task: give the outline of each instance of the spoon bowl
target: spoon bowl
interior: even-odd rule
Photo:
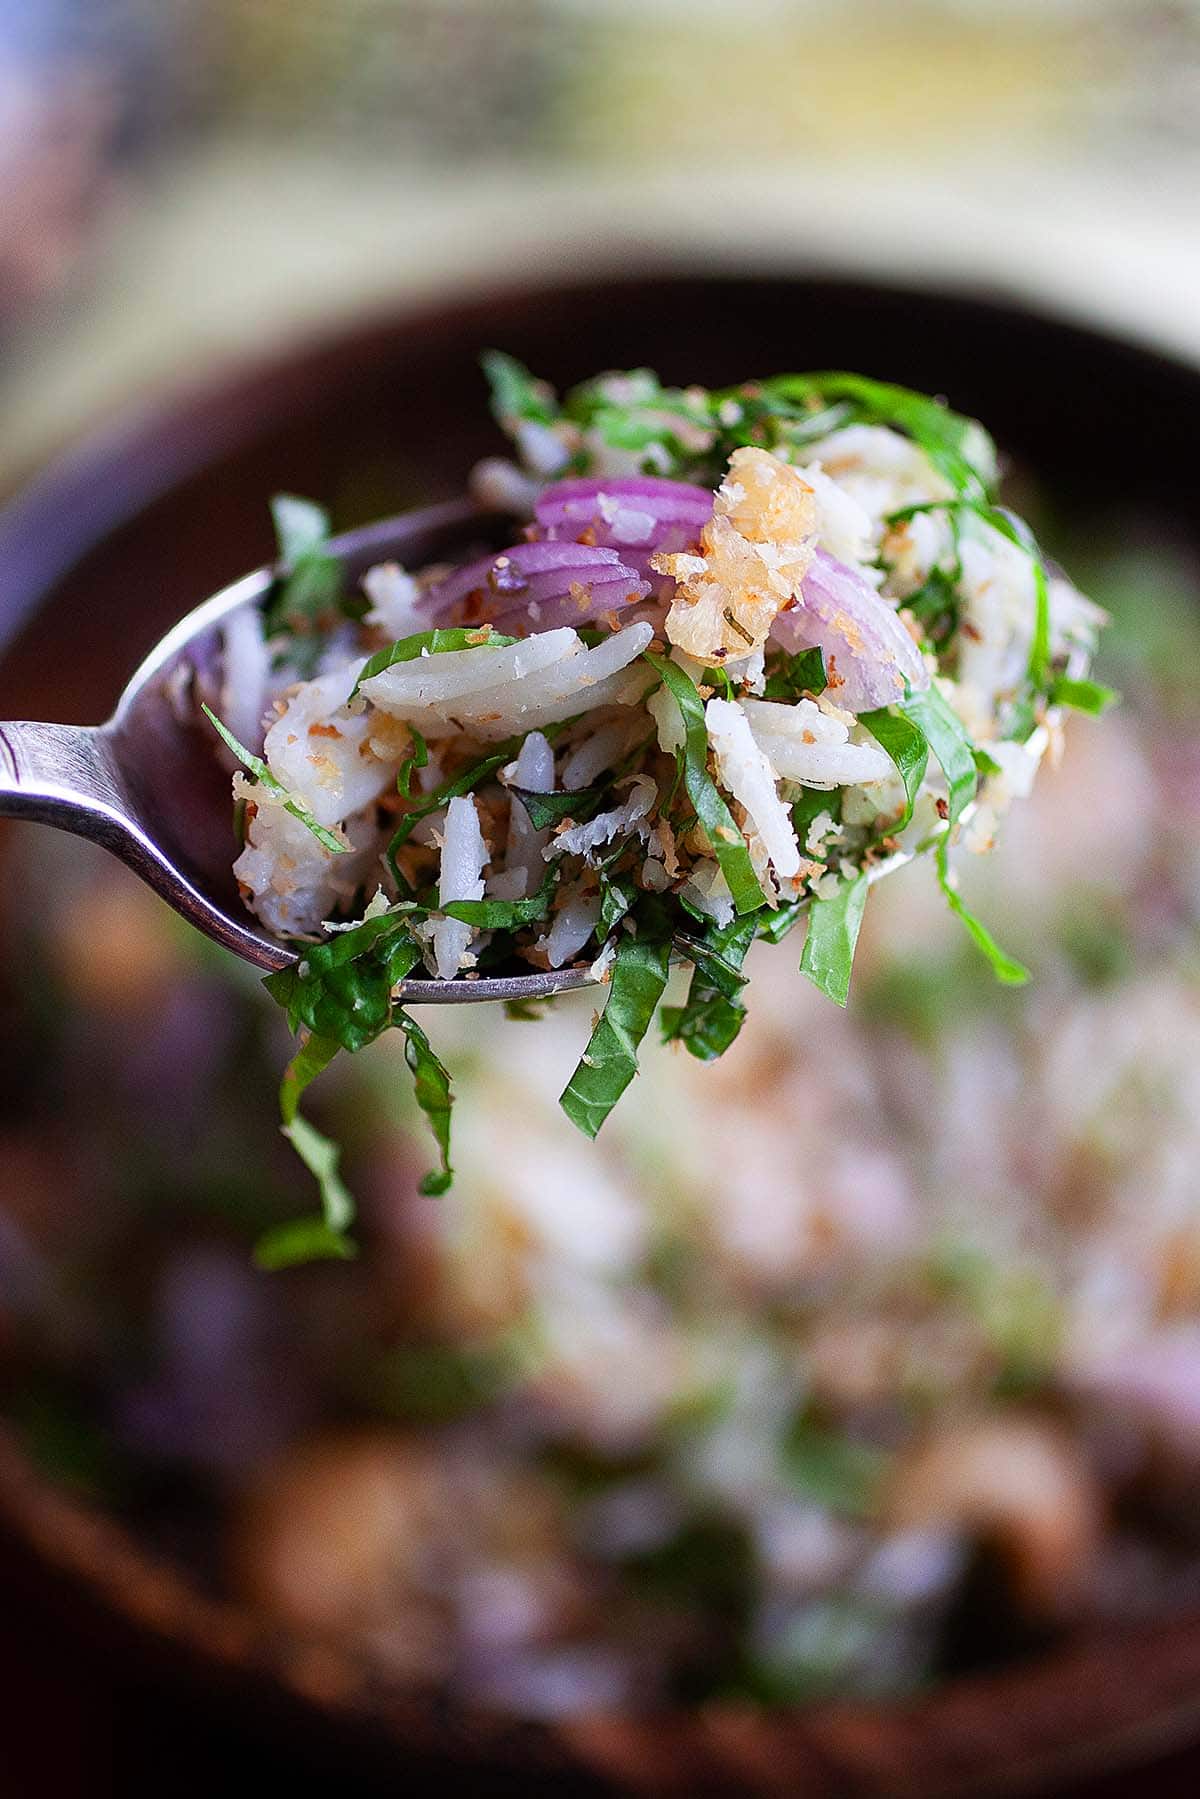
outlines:
[[[0,815],[44,823],[95,841],[116,855],[182,916],[216,942],[267,973],[289,968],[300,959],[291,945],[262,931],[242,905],[232,871],[234,850],[229,782],[193,694],[194,683],[219,670],[224,628],[236,611],[264,605],[279,572],[269,564],[232,583],[184,616],[160,641],[130,678],[108,723],[92,727],[24,721],[0,723]],[[460,498],[352,531],[330,541],[329,552],[341,563],[347,586],[354,586],[369,567],[388,559],[413,567],[440,560],[458,560],[499,547],[511,536],[512,521]],[[588,965],[476,979],[402,981],[396,995],[406,1004],[533,1000],[594,983]],[[873,880],[909,859],[900,851],[872,868]]]
[[[232,872],[233,844],[228,777],[192,696],[193,680],[217,669],[225,624],[241,608],[263,605],[278,571],[266,565],[223,589],[182,618],[155,647],[127,683],[110,721],[95,728],[27,721],[0,724],[0,815],[48,824],[99,843],[117,856],[193,926],[265,973],[286,969],[298,960],[296,949],[262,931],[242,906]],[[501,542],[505,522],[462,499],[414,512],[345,534],[329,545],[352,585],[374,563],[392,558],[411,566],[483,552]],[[406,1004],[536,999],[589,983],[586,967],[467,981],[404,981],[400,996]]]

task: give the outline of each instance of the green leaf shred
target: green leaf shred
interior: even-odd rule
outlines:
[[[260,1267],[273,1271],[321,1259],[349,1259],[356,1254],[355,1245],[347,1234],[355,1216],[354,1202],[340,1176],[338,1146],[299,1113],[299,1105],[304,1092],[333,1059],[341,1046],[338,1040],[312,1034],[286,1068],[279,1092],[281,1130],[318,1183],[322,1206],[321,1215],[289,1221],[263,1234],[255,1248],[255,1259]]]
[[[559,1099],[563,1109],[580,1130],[593,1139],[637,1072],[639,1047],[650,1026],[669,976],[670,931],[647,910],[637,931],[620,939],[612,969],[607,1002],[580,1062]]]
[[[905,807],[900,818],[888,828],[893,831],[901,831],[911,820],[916,799],[926,775],[930,744],[923,729],[912,717],[890,708],[859,714],[859,723],[868,730],[892,760],[903,783],[906,797]]]
[[[426,1175],[420,1183],[420,1192],[427,1196],[442,1196],[453,1183],[453,1170],[450,1159],[450,1143],[453,1096],[449,1074],[434,1051],[424,1031],[406,1011],[397,1010],[394,1022],[404,1035],[406,1061],[412,1074],[417,1104],[426,1116],[439,1149],[440,1166]]]
[[[843,1008],[847,1004],[853,959],[868,894],[868,876],[865,870],[848,880],[844,880],[835,894],[828,897],[814,897],[809,908],[808,927],[800,964],[801,971],[828,997]]]
[[[334,854],[345,853],[349,846],[333,832],[320,824],[307,807],[288,792],[271,772],[264,761],[240,743],[207,705],[202,703],[202,710],[229,750],[267,791],[283,801],[285,810],[302,823],[325,849]]]

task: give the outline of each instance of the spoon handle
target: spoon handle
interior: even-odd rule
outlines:
[[[0,814],[50,824],[82,835],[104,839],[110,835],[113,826],[126,823],[125,809],[100,732],[93,728],[28,721],[0,723]]]

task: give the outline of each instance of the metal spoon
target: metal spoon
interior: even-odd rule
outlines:
[[[198,930],[266,972],[284,969],[299,960],[295,949],[257,929],[241,904],[232,873],[233,845],[228,778],[214,753],[214,740],[190,697],[191,679],[215,670],[222,651],[222,629],[235,611],[264,603],[278,572],[270,565],[251,573],[198,606],[169,631],[132,676],[110,721],[94,728],[25,721],[0,724],[0,815],[49,824],[99,843],[117,856]],[[498,546],[511,536],[511,521],[480,512],[464,499],[407,514],[339,537],[328,546],[341,563],[349,586],[380,560],[394,559],[412,567]],[[398,995],[407,1003],[462,1003],[539,998],[591,983],[587,967],[470,980],[406,980]],[[898,853],[872,870],[875,877],[909,859]]]

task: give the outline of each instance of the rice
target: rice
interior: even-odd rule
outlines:
[[[363,577],[362,586],[372,604],[367,616],[367,623],[383,631],[391,638],[400,639],[420,629],[422,620],[417,606],[420,591],[414,578],[394,562],[372,566]]]
[[[264,752],[267,765],[282,785],[303,801],[320,824],[330,826],[374,803],[394,777],[394,766],[376,755],[370,743],[372,721],[365,711],[353,715],[346,704],[362,664],[357,660],[295,689],[283,712],[265,735]]]
[[[657,801],[657,792],[654,783],[647,778],[638,776],[633,779],[629,797],[622,805],[600,814],[591,821],[572,826],[559,832],[543,853],[546,861],[565,855],[588,857],[599,846],[610,842],[618,835],[640,826]]]
[[[714,698],[707,703],[705,719],[724,786],[744,808],[753,829],[761,839],[777,879],[788,880],[799,872],[800,855],[788,810],[778,796],[775,772],[753,735],[746,713],[738,703]]]
[[[581,884],[567,890],[563,904],[555,916],[548,935],[541,945],[551,968],[559,968],[576,957],[591,939],[598,921],[601,903],[599,893],[593,890],[590,895]]]
[[[349,1049],[400,1022],[421,1094],[440,1119],[450,1080],[396,1002],[396,975],[422,957],[437,980],[563,967],[580,958],[609,975],[608,1010],[563,1092],[564,1108],[592,1136],[629,1083],[675,957],[690,958],[700,975],[667,1014],[667,1034],[703,1060],[721,1055],[741,1029],[740,968],[753,938],[809,928],[801,967],[829,998],[845,1004],[868,880],[936,847],[940,893],[1004,982],[1026,977],[970,911],[949,854],[991,848],[1000,818],[1061,736],[1060,701],[1100,711],[1106,696],[1087,676],[1102,615],[1047,563],[1026,527],[998,507],[987,435],[935,401],[851,375],[785,376],[720,396],[694,387],[667,399],[648,370],[586,384],[563,414],[551,389],[501,360],[503,407],[525,466],[487,479],[509,489],[533,522],[456,567],[369,569],[365,623],[358,595],[329,599],[316,644],[309,612],[289,636],[286,577],[271,616],[284,620],[269,652],[250,626],[229,635],[223,699],[249,733],[268,702],[264,781],[236,789],[248,803],[237,875],[248,905],[272,931],[305,937],[363,918],[365,897],[381,891],[393,922],[337,934],[338,963],[314,956],[308,975],[275,983],[295,1018],[321,1018]],[[445,916],[445,906],[487,898],[486,931]],[[437,1188],[451,1177],[446,1128],[439,1121]],[[273,695],[290,660],[318,671]],[[833,412],[847,423],[815,440],[812,422]]]
[[[484,893],[483,871],[490,855],[481,830],[476,801],[470,796],[460,796],[450,800],[446,809],[440,865],[439,903],[480,900]],[[434,970],[439,979],[450,980],[473,961],[468,951],[474,934],[471,925],[452,919],[440,918],[433,924],[430,941]]]
[[[488,889],[493,897],[513,900],[525,897],[537,887],[543,872],[543,853],[550,836],[549,828],[535,829],[523,804],[518,801],[510,804],[503,870],[491,878]],[[534,731],[526,737],[509,776],[510,785],[532,793],[551,793],[554,788],[555,773],[553,749],[542,733]]]

